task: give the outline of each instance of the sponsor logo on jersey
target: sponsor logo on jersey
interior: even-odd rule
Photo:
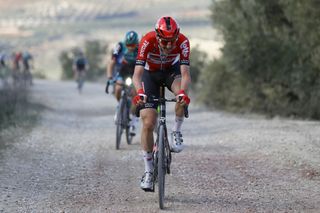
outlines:
[[[121,49],[121,45],[118,43],[115,47],[113,51],[114,56],[115,55],[118,55],[120,53]]]
[[[148,58],[150,61],[151,62],[155,64],[168,64],[172,62],[177,61],[179,58],[179,54],[171,54],[164,56],[158,54],[150,53],[149,52],[149,56]]]
[[[152,108],[154,105],[154,103],[145,103],[145,108]]]
[[[189,60],[181,60],[180,63],[182,65],[189,65]]]
[[[144,66],[145,65],[145,61],[143,60],[136,60],[136,63],[134,64],[139,65],[143,65]]]
[[[189,48],[187,44],[188,42],[188,40],[185,40],[185,42],[184,40],[180,46],[181,50],[182,48],[182,53],[184,57],[187,57],[189,52]]]
[[[149,42],[148,41],[144,41],[140,50],[140,54],[139,55],[140,57],[144,57],[144,54],[145,50],[149,44]]]

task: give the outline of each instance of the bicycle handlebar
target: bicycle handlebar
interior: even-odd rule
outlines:
[[[110,85],[110,82],[108,80],[106,86],[105,91],[108,95],[109,93],[108,89]]]
[[[168,99],[165,98],[161,100],[161,98],[150,98],[149,96],[148,101],[153,101],[158,102],[158,103],[162,101],[167,102],[177,102],[177,99],[176,98]],[[143,108],[144,104],[140,105],[137,105],[135,114],[136,114],[137,117],[140,117],[140,110]],[[189,116],[188,109],[188,105],[185,105],[184,108],[184,115],[187,119]],[[183,97],[179,97],[179,100],[183,99],[181,98]]]
[[[109,83],[111,82],[109,81],[108,80],[106,86],[105,91],[108,95],[109,93],[109,91],[108,90],[110,85],[112,84],[116,84],[122,86],[128,86],[124,83],[120,83],[115,80],[110,81],[113,83]]]

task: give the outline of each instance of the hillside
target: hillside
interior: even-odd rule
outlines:
[[[213,55],[217,55],[220,46],[220,42],[215,42],[215,34],[212,28],[209,18],[210,12],[208,8],[212,0],[185,1],[171,0],[138,0],[134,1],[124,0],[94,0],[90,1],[78,0],[67,0],[58,2],[53,0],[13,0],[14,1],[0,3],[0,36],[4,38],[0,42],[1,49],[7,51],[28,48],[36,54],[38,59],[37,67],[42,70],[50,69],[48,76],[58,78],[60,72],[57,57],[60,51],[66,48],[76,46],[81,46],[84,40],[93,39],[100,39],[111,44],[122,38],[124,33],[131,29],[135,29],[141,35],[150,30],[152,30],[155,22],[160,16],[165,15],[173,16],[178,20],[181,27],[181,32],[189,36],[192,46],[199,44],[202,49]]]

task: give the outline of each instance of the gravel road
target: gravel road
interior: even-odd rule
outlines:
[[[134,138],[132,146],[122,143],[119,151],[115,151],[115,127],[113,123],[113,117],[116,101],[104,93],[104,85],[86,83],[83,94],[79,96],[74,82],[66,82],[37,80],[32,90],[32,97],[35,102],[43,104],[46,108],[41,114],[41,119],[29,133],[18,137],[13,141],[1,141],[0,158],[0,212],[155,212],[159,212],[156,193],[146,193],[139,188],[139,182],[144,168],[140,148],[139,137]],[[269,119],[255,115],[234,115],[216,111],[208,111],[194,105],[190,105],[190,118],[185,120],[183,130],[186,148],[182,153],[174,154],[171,175],[167,176],[165,212],[316,212],[320,212],[320,122],[283,119],[279,118]],[[168,124],[170,128],[173,119],[172,106],[168,106]],[[3,138],[5,133],[1,133]]]

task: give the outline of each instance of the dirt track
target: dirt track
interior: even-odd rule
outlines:
[[[0,141],[5,147],[0,150],[0,212],[158,212],[157,193],[145,193],[138,187],[143,170],[143,163],[140,152],[139,137],[135,138],[131,147],[122,142],[120,151],[115,151],[115,129],[112,121],[115,104],[114,99],[104,94],[104,85],[94,84],[86,84],[82,95],[77,94],[74,82],[37,81],[33,89],[33,100],[43,104],[48,108],[41,114],[41,121],[29,134],[12,141]],[[188,146],[183,152],[173,156],[172,175],[167,176],[166,211],[173,212],[320,212],[320,122],[301,121],[280,119],[269,120],[258,116],[238,116],[217,112],[209,112],[195,106],[190,105],[190,118],[185,121],[183,128],[185,141]],[[172,113],[168,113],[169,128],[172,123]]]

